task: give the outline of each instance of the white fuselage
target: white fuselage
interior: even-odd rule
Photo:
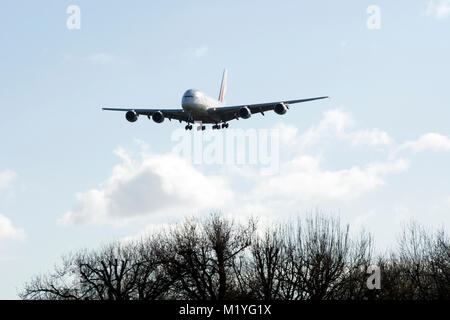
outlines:
[[[207,123],[220,122],[220,119],[215,119],[208,111],[208,109],[213,109],[219,107],[223,105],[220,101],[216,100],[197,90],[191,89],[185,92],[182,98],[182,107],[185,111],[190,113],[193,118],[193,121],[201,121]]]

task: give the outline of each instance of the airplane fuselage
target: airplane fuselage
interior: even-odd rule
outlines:
[[[188,89],[183,95],[181,105],[183,109],[191,115],[193,121],[201,121],[204,123],[216,123],[220,122],[220,118],[216,118],[207,110],[213,110],[222,106],[223,104],[219,101],[208,96],[200,91],[192,89]]]

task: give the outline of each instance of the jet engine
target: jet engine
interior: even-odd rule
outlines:
[[[251,112],[249,108],[247,107],[241,107],[243,108],[239,109],[239,117],[244,118],[242,119],[247,119],[251,117]]]
[[[130,111],[126,112],[125,116],[126,118],[129,122],[133,122],[137,121],[138,117],[138,114],[133,110],[134,111]]]
[[[287,111],[287,107],[284,103],[280,103],[275,106],[274,110],[277,114],[282,115],[286,113]]]
[[[163,122],[165,117],[164,118],[164,114],[160,111],[156,111],[158,112],[153,113],[152,117],[153,121],[157,123],[161,123]]]

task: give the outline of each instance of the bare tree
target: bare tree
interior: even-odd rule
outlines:
[[[253,298],[260,300],[273,300],[279,298],[280,287],[282,283],[280,276],[282,261],[281,261],[284,250],[284,244],[277,231],[271,231],[267,230],[262,238],[259,237],[255,239],[251,247],[251,253],[245,265],[245,271],[244,280]]]
[[[287,238],[288,258],[290,271],[285,269],[284,274],[288,274],[291,270],[295,271],[292,284],[295,284],[296,299],[322,299],[329,298],[345,268],[345,259],[349,251],[348,228],[342,231],[338,220],[328,219],[322,215],[318,215],[314,218],[309,218],[304,221],[299,221],[296,230],[290,230]]]
[[[315,217],[299,220],[296,225],[292,223],[279,227],[275,231],[266,233],[262,239],[256,240],[252,246],[250,262],[248,264],[248,283],[256,298],[268,300],[276,299],[289,300],[320,299],[342,299],[347,298],[360,299],[366,294],[365,290],[366,270],[371,261],[372,241],[371,236],[363,232],[356,241],[350,241],[348,225],[342,228],[338,219],[334,219],[321,215],[316,215]]]
[[[450,299],[450,284],[449,280],[450,268],[450,257],[449,240],[445,235],[444,229],[434,234],[426,232],[424,228],[416,222],[411,222],[404,230],[399,242],[399,250],[398,263],[401,265],[402,277],[406,282],[411,284],[411,288],[410,297],[414,299]]]
[[[139,240],[125,243],[116,242],[97,250],[81,250],[63,257],[61,265],[55,267],[52,273],[36,276],[26,283],[20,295],[24,299],[78,300],[82,299],[113,300],[189,299],[198,300],[241,299],[276,300],[335,299],[450,299],[450,241],[443,228],[432,234],[416,223],[408,224],[400,238],[398,251],[373,258],[373,237],[362,231],[358,237],[351,239],[348,225],[342,225],[338,218],[331,218],[320,214],[290,223],[274,226],[257,236],[255,220],[251,219],[244,225],[216,214],[204,219],[190,219],[164,231]],[[366,283],[368,277],[367,268],[375,262],[381,270],[382,290],[369,290]]]
[[[136,299],[141,300],[148,300],[163,299],[168,297],[173,284],[173,280],[169,276],[163,262],[158,259],[156,252],[159,242],[163,239],[158,235],[147,238],[143,241],[137,243],[135,247],[136,252],[138,255],[138,266],[135,270],[137,275],[136,290],[137,294]]]
[[[45,300],[78,300],[83,299],[88,296],[79,286],[78,278],[75,276],[76,272],[72,265],[73,258],[69,255],[63,257],[61,266],[55,266],[55,270],[53,273],[46,275],[39,275],[32,278],[30,282],[26,283],[23,290],[18,294],[22,299]]]
[[[450,239],[446,235],[444,229],[440,229],[436,234],[433,249],[433,264],[431,272],[431,275],[436,286],[437,294],[437,298],[450,300]]]
[[[73,300],[84,299],[109,300],[150,299],[157,299],[165,293],[170,282],[161,270],[160,264],[156,261],[151,252],[153,239],[150,240],[126,244],[116,243],[109,245],[98,251],[92,251],[82,250],[77,253],[63,257],[62,266],[56,267],[54,273],[46,276],[37,276],[28,283],[20,294],[23,299],[69,299]]]
[[[238,225],[215,214],[203,221],[192,219],[186,221],[180,226],[167,233],[164,241],[158,249],[158,257],[164,264],[174,283],[178,297],[190,299],[211,300],[234,298],[238,293],[238,280],[234,275],[235,267],[239,258],[250,244],[255,228],[255,222],[250,220],[247,226]]]
[[[373,251],[374,245],[372,236],[368,233],[364,231],[361,231],[357,239],[350,241],[350,249],[346,259],[346,264],[339,280],[339,283],[333,296],[334,299],[350,299],[355,300],[372,299],[376,298],[377,290],[370,290],[367,286],[367,280],[368,276],[367,271],[369,267],[374,263]]]

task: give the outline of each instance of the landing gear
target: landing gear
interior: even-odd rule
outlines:
[[[224,123],[220,124],[216,124],[212,126],[212,127],[213,130],[218,129],[216,130],[221,129],[228,128],[229,126],[229,124],[227,123]],[[201,131],[200,130],[204,131],[206,128],[206,126],[204,125],[200,125],[197,127],[197,131]],[[192,124],[189,124],[185,126],[185,130],[192,130],[193,128]]]
[[[221,129],[228,128],[229,126],[229,124],[227,123],[223,123],[220,125],[221,124],[216,124],[212,126],[213,131],[215,129],[219,129],[223,128]]]

